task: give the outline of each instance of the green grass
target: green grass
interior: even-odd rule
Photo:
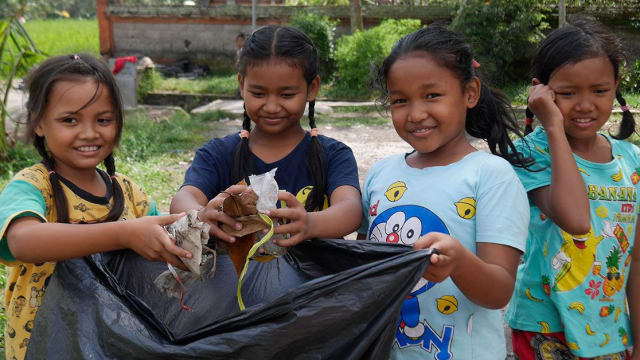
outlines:
[[[236,95],[238,88],[237,74],[225,74],[192,80],[180,78],[167,78],[160,81],[155,90],[160,91],[175,92],[197,94],[209,94],[226,95],[231,96]]]
[[[167,115],[159,120],[150,118],[142,111],[128,112],[119,148],[116,151],[116,163],[117,171],[127,175],[144,189],[151,198],[155,200],[160,211],[168,212],[171,199],[183,181],[185,171],[194,155],[194,151],[211,137],[219,126],[215,121],[228,115],[222,112],[209,113],[191,117],[182,111]],[[13,175],[22,168],[37,163],[40,159],[31,145],[19,144],[13,149],[15,154],[20,154],[19,159],[4,165],[4,171],[0,172],[0,191],[5,186]],[[6,315],[2,305],[0,305],[0,334],[4,334]],[[0,289],[4,289],[7,269],[0,263]],[[4,359],[4,337],[0,335],[0,359]]]
[[[99,57],[99,35],[97,19],[87,19],[83,20],[73,19],[51,19],[49,20],[32,20],[25,23],[24,26],[38,47],[42,51],[48,56],[53,56],[76,53],[88,53]]]

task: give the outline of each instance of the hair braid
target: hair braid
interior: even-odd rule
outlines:
[[[322,210],[327,186],[327,175],[323,148],[317,136],[312,136],[308,148],[308,155],[307,166],[313,187],[311,192],[308,196],[306,201],[305,208],[308,211]],[[315,101],[309,102],[308,112],[309,124],[312,129],[316,128],[315,117]]]
[[[119,220],[124,210],[124,205],[125,201],[123,191],[119,183],[115,177],[115,163],[114,158],[112,153],[107,156],[103,162],[108,174],[109,174],[112,186],[112,195],[114,199],[114,203],[106,217],[104,221],[107,222],[115,221]]]
[[[49,177],[52,188],[52,193],[56,209],[57,217],[57,222],[62,223],[69,223],[68,202],[65,194],[60,183],[59,176],[56,172],[54,162],[46,150],[44,137],[36,136],[34,140],[34,145],[39,153],[43,158],[42,162],[47,170],[49,171]]]
[[[627,139],[635,130],[635,120],[631,111],[627,109],[623,111],[622,116],[622,120],[620,125],[619,130],[617,135],[611,135],[614,139],[622,140]],[[623,97],[619,90],[616,93],[616,98],[620,106],[624,108],[627,104],[626,100]]]
[[[533,128],[531,123],[527,122],[525,126],[524,136],[525,135],[527,135],[533,131]],[[532,111],[531,111],[528,106],[525,111],[526,120],[527,119],[533,119],[534,117],[534,115]]]
[[[248,178],[253,169],[253,164],[251,156],[251,152],[249,146],[249,138],[241,138],[240,142],[236,147],[233,154],[232,179],[232,183],[236,183],[244,179],[249,184],[249,180]],[[248,115],[245,107],[243,114],[243,125],[242,123],[243,130],[250,132],[251,130],[251,120]]]

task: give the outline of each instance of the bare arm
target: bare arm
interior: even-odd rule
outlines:
[[[428,281],[441,282],[450,276],[458,288],[472,301],[481,306],[492,309],[498,309],[503,307],[509,302],[514,288],[520,251],[510,246],[491,243],[477,243],[477,256],[460,244],[458,240],[448,235],[441,233],[431,232],[420,238],[414,245],[414,249],[435,248],[439,250],[441,254],[430,256],[430,263],[424,276]]]
[[[626,288],[628,304],[630,312],[631,330],[632,334],[631,334],[634,346],[634,350],[632,354],[632,359],[635,360],[640,359],[640,257],[637,252],[637,245],[640,245],[640,232],[638,232],[638,225],[640,225],[640,218],[636,224],[636,232],[634,242],[632,259],[629,273],[629,277]]]
[[[235,238],[223,232],[219,226],[219,223],[225,223],[239,230],[242,228],[242,224],[236,221],[232,218],[221,211],[223,198],[219,196],[209,200],[201,190],[193,186],[188,185],[181,188],[172,199],[170,209],[170,213],[185,212],[194,209],[198,209],[200,219],[210,224],[210,234],[216,238],[231,243],[235,241]],[[233,185],[224,191],[230,194],[239,194],[247,189],[247,186],[241,185]]]
[[[548,86],[540,84],[534,78],[534,85],[529,96],[529,107],[540,120],[547,134],[552,167],[552,174],[551,185],[536,189],[529,192],[529,196],[536,206],[548,217],[569,234],[587,234],[590,229],[590,211],[588,198],[585,186],[574,159],[572,150],[568,142],[564,131],[563,116],[554,101],[555,93]]]
[[[202,191],[197,188],[193,186],[188,185],[181,188],[172,199],[170,206],[170,213],[175,213],[186,212],[193,209],[199,209],[205,206],[208,202],[207,198]]]
[[[354,231],[359,227],[362,216],[361,196],[358,190],[352,186],[344,185],[337,188],[332,192],[330,201],[331,206],[321,211],[307,213],[292,193],[284,192],[279,193],[279,198],[287,203],[287,208],[283,208],[269,211],[268,216],[276,218],[283,218],[290,219],[289,223],[276,227],[275,234],[292,234],[291,238],[284,240],[278,240],[278,244],[282,246],[292,246],[304,240],[314,238],[333,238],[342,237]]]
[[[511,298],[515,284],[518,262],[521,254],[519,250],[509,246],[490,243],[477,243],[477,256],[470,252],[468,261],[463,261],[461,268],[452,275],[452,279],[456,285],[470,300],[479,305],[487,308],[498,309],[506,306]]]
[[[50,261],[57,261],[84,256],[94,253],[121,249],[130,248],[149,260],[164,261],[184,269],[181,261],[175,256],[192,257],[189,252],[176,246],[162,227],[179,219],[184,214],[176,214],[168,216],[145,217],[131,220],[94,224],[77,224],[43,223],[33,217],[23,217],[13,221],[10,225],[6,234],[9,248],[14,257],[20,261],[32,263]]]

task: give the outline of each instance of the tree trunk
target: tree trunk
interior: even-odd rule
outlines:
[[[363,30],[363,21],[361,4],[361,0],[350,0],[350,11],[351,33],[353,34],[357,30]]]
[[[565,0],[559,0],[558,3],[558,27],[562,27],[567,24],[566,17],[566,4]]]

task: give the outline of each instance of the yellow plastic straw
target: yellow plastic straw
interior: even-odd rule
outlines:
[[[245,306],[242,300],[241,289],[243,278],[247,271],[250,258],[255,254],[259,247],[265,243],[272,238],[274,232],[274,228],[272,220],[267,216],[259,212],[259,216],[270,226],[269,232],[262,237],[259,241],[254,244],[248,253],[245,262],[243,269],[241,273],[238,281],[237,292],[238,303],[241,310],[245,310]]]

